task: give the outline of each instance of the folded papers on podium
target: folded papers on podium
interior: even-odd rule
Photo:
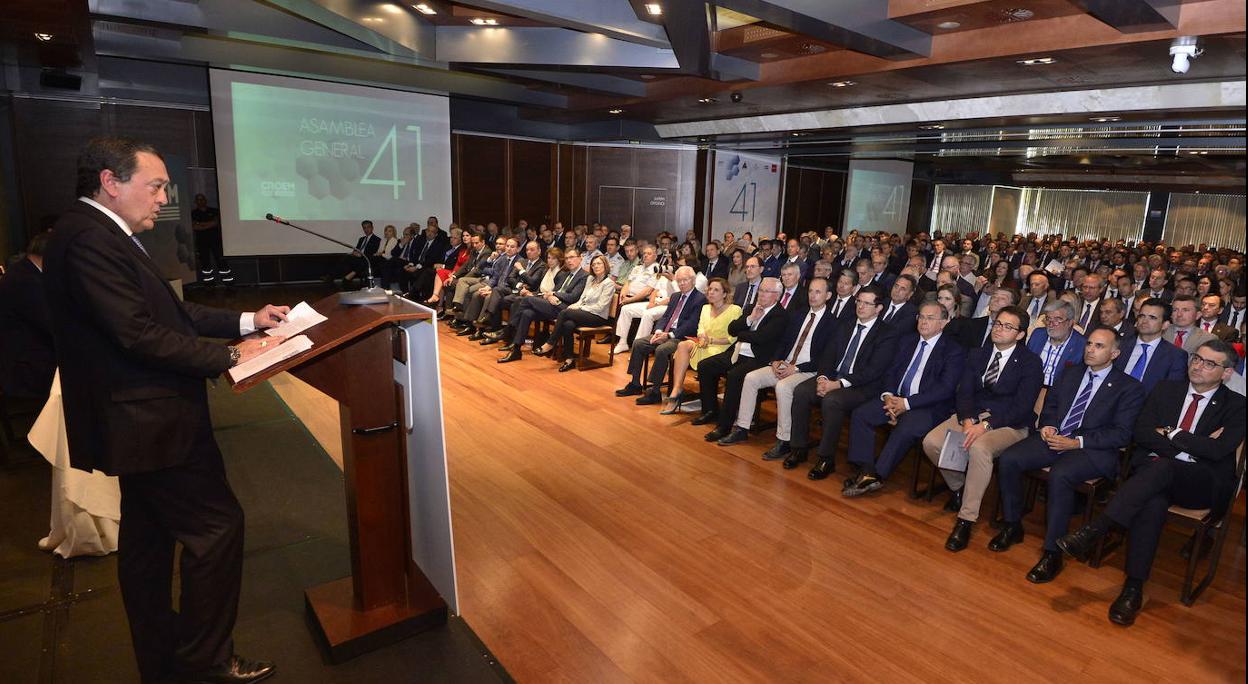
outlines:
[[[274,365],[312,348],[313,342],[305,335],[298,335],[288,339],[274,347],[245,362],[238,364],[229,370],[230,379],[237,383]]]

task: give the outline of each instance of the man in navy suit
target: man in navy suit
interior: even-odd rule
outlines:
[[[1041,358],[1043,371],[1043,387],[1050,387],[1056,382],[1063,369],[1081,362],[1085,338],[1079,333],[1074,331],[1074,309],[1068,302],[1058,299],[1044,307],[1046,324],[1044,328],[1037,328],[1027,341],[1027,348]]]
[[[1023,476],[1027,471],[1049,467],[1046,530],[1042,556],[1025,577],[1032,583],[1048,583],[1063,569],[1062,555],[1055,541],[1066,532],[1075,504],[1075,489],[1080,483],[1096,478],[1116,478],[1118,473],[1118,451],[1130,442],[1134,424],[1144,400],[1143,385],[1112,364],[1120,355],[1119,338],[1111,328],[1099,327],[1088,333],[1083,363],[1064,375],[1046,396],[1038,424],[1039,430],[1005,451],[999,460],[999,482],[1005,526],[988,545],[991,551],[1002,552],[1023,539]]]
[[[935,427],[923,439],[923,449],[930,460],[937,465],[947,432],[953,430],[962,432],[962,446],[970,453],[966,472],[941,469],[941,474],[953,492],[948,508],[958,508],[958,515],[954,529],[946,542],[946,549],[955,552],[963,550],[969,541],[971,529],[978,518],[982,499],[992,477],[993,461],[1006,449],[1026,437],[1035,420],[1033,408],[1042,385],[1041,360],[1022,344],[1029,322],[1026,311],[1012,306],[1001,309],[993,323],[992,346],[971,349],[955,394],[955,414]]]
[[[705,296],[694,288],[696,273],[692,267],[682,265],[673,275],[680,291],[671,296],[664,314],[656,323],[656,330],[650,337],[634,339],[628,366],[630,381],[625,387],[615,392],[618,397],[641,395],[635,402],[641,405],[659,404],[662,400],[658,385],[663,381],[670,360],[680,341],[696,335],[701,309],[706,302]],[[640,381],[644,361],[651,354],[655,355],[648,377],[650,389],[644,392]]]
[[[777,437],[783,440],[787,451],[790,426],[788,408],[793,403],[794,391],[806,378],[813,377],[820,351],[824,348],[836,329],[836,322],[826,305],[830,297],[826,278],[815,278],[806,292],[807,303],[804,308],[790,307],[787,314],[788,325],[785,334],[767,366],[757,368],[744,376],[736,416],[724,414],[713,431],[705,438],[724,446],[746,441],[752,422],[758,394],[762,389],[775,387],[777,410]]]
[[[449,325],[457,330],[457,336],[474,336],[478,334],[478,319],[486,302],[494,291],[504,286],[509,276],[516,271],[515,264],[525,262],[519,254],[519,241],[516,237],[506,238],[504,252],[496,258],[481,286],[470,291],[466,299],[464,309],[456,314],[454,322]]]
[[[744,315],[749,315],[757,304],[762,278],[763,267],[762,260],[756,256],[750,256],[745,259],[743,269],[746,276],[746,282],[742,283],[735,288],[733,295],[733,303],[740,307]]]
[[[987,315],[975,318],[959,318],[949,326],[949,333],[968,349],[991,345],[991,323],[999,311],[1007,306],[1018,305],[1019,292],[1012,288],[999,287],[990,296]]]
[[[718,277],[726,279],[728,275],[730,266],[730,259],[722,256],[719,241],[712,240],[706,244],[704,248],[705,258],[702,271],[707,279]]]
[[[822,416],[822,432],[816,453],[818,459],[807,475],[812,480],[825,479],[835,468],[835,456],[843,424],[853,410],[878,394],[881,382],[896,351],[897,338],[894,330],[881,321],[880,316],[886,300],[879,286],[869,285],[860,290],[855,297],[855,320],[839,323],[830,344],[822,351],[818,363],[818,375],[805,381],[795,389],[792,411],[792,450],[782,465],[789,470],[806,461],[809,444],[810,406],[819,405]]]
[[[855,497],[879,490],[910,448],[953,411],[956,386],[963,372],[966,350],[958,341],[942,334],[949,320],[948,310],[936,301],[928,301],[920,307],[917,319],[917,330],[900,338],[897,352],[885,377],[880,402],[869,400],[854,410],[851,419],[848,460],[859,472],[844,485],[842,496]],[[895,424],[878,458],[874,457],[876,428],[887,423]]]
[[[1163,338],[1163,332],[1169,325],[1171,306],[1160,298],[1150,298],[1141,305],[1139,314],[1136,319],[1135,334],[1124,338],[1120,347],[1122,352],[1114,362],[1114,366],[1142,383],[1147,395],[1160,381],[1182,379],[1187,372],[1188,354]]]
[[[556,274],[554,282],[555,290],[548,294],[525,297],[517,301],[512,310],[512,317],[508,324],[514,329],[514,336],[511,343],[501,349],[507,353],[496,361],[499,363],[507,363],[520,360],[522,356],[521,348],[528,336],[529,329],[532,322],[543,320],[555,320],[562,309],[579,300],[589,277],[587,272],[580,268],[581,257],[577,249],[567,249],[564,258],[564,270]]]
[[[1134,425],[1131,473],[1101,515],[1075,532],[1057,539],[1059,549],[1079,560],[1085,560],[1095,548],[1100,538],[1113,527],[1127,529],[1126,579],[1122,591],[1109,608],[1109,619],[1117,624],[1131,625],[1144,602],[1143,587],[1149,576],[1170,505],[1194,509],[1210,509],[1218,515],[1230,505],[1237,486],[1236,452],[1245,435],[1245,398],[1224,386],[1234,373],[1237,356],[1232,346],[1215,338],[1200,345],[1189,359],[1187,379],[1161,382],[1148,397]]]
[[[344,284],[368,272],[369,265],[366,259],[375,255],[382,244],[379,236],[374,235],[374,226],[372,220],[363,220],[361,224],[362,234],[351,253],[342,257],[335,271],[337,277],[343,278]],[[333,279],[333,275],[328,279]]]
[[[915,332],[917,307],[910,301],[917,286],[917,280],[912,276],[905,273],[896,277],[888,289],[889,299],[881,315],[883,322],[891,327],[900,335]]]

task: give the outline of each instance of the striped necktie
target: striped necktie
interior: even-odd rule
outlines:
[[[1090,401],[1095,384],[1096,374],[1089,369],[1085,385],[1072,405],[1058,433],[1064,436],[1068,436],[1080,426],[1088,405]]]
[[[136,246],[150,259],[150,255],[140,240],[137,236],[133,234],[129,236]]]
[[[993,386],[999,377],[1000,373],[1000,366],[1001,352],[998,350],[994,352],[993,359],[989,365],[983,381],[984,387],[988,388]]]

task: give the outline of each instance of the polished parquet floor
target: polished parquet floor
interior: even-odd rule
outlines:
[[[1023,576],[1038,558],[1043,529],[1042,504],[1028,520],[1026,541],[1003,555],[986,550],[992,530],[978,524],[969,550],[953,555],[942,547],[954,519],[940,504],[908,499],[909,470],[899,472],[881,496],[847,501],[839,493],[841,476],[818,482],[759,458],[775,436],[765,432],[746,444],[725,448],[706,443],[688,416],[667,416],[612,395],[625,381],[626,357],[607,369],[558,374],[552,361],[528,355],[519,363],[495,364],[498,354],[443,329],[440,339],[456,548],[463,616],[518,682],[773,682],[1016,681],[1244,682],[1245,673],[1245,562],[1243,502],[1238,503],[1217,580],[1191,609],[1177,601],[1184,564],[1177,553],[1185,537],[1168,531],[1148,591],[1148,602],[1135,626],[1125,629],[1107,622],[1106,610],[1122,585],[1121,549],[1098,570],[1072,562],[1051,585],[1031,586]]]

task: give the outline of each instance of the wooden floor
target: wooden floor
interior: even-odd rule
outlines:
[[[1073,562],[1052,585],[1032,586],[1023,577],[1038,557],[1044,523],[1039,513],[1029,518],[1026,542],[1001,555],[985,549],[992,530],[978,524],[969,550],[953,555],[942,548],[954,518],[939,506],[907,498],[908,471],[901,471],[881,496],[847,501],[839,495],[841,473],[818,483],[759,458],[775,436],[770,432],[728,449],[706,443],[688,416],[667,417],[611,393],[625,383],[624,357],[613,368],[560,374],[549,360],[528,355],[519,363],[496,365],[497,353],[443,331],[440,338],[456,549],[463,617],[516,679],[522,682],[649,682],[1016,681],[1244,682],[1245,673],[1245,558],[1242,502],[1238,505],[1217,581],[1192,608],[1176,599],[1184,565],[1176,552],[1184,538],[1168,532],[1148,590],[1148,604],[1133,628],[1109,624],[1105,612],[1122,584],[1121,551],[1097,571]]]

